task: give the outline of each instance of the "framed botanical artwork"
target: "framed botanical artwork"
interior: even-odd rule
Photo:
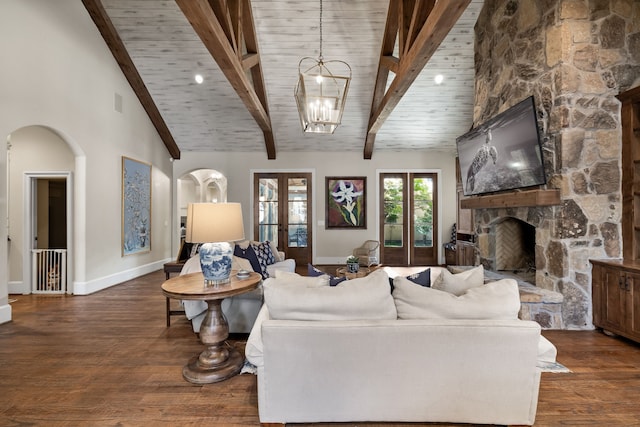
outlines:
[[[326,208],[325,229],[366,229],[366,177],[326,177]]]
[[[151,251],[151,165],[123,156],[122,161],[122,256]]]

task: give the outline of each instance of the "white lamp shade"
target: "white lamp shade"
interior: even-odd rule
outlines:
[[[244,239],[244,231],[241,203],[189,203],[187,212],[186,231],[185,241],[192,243],[227,242],[242,240]]]

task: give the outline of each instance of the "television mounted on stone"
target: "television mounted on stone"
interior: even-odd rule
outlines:
[[[456,139],[457,150],[464,196],[469,196],[543,185],[546,181],[534,97],[530,96],[522,101]]]

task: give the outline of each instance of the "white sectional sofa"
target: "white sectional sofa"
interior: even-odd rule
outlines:
[[[265,301],[250,335],[245,351],[247,359],[257,367],[259,416],[262,424],[318,422],[436,422],[533,425],[536,414],[540,375],[536,360],[555,361],[555,347],[540,335],[540,326],[535,322],[518,320],[519,296],[516,282],[508,279],[463,290],[465,280],[472,282],[474,273],[464,276],[454,275],[435,289],[418,285],[401,276],[394,278],[394,291],[390,292],[388,272],[381,269],[364,278],[351,280],[330,288],[319,278],[283,274],[264,282]],[[431,270],[432,282],[440,280],[441,271]],[[441,290],[451,286],[459,295]]]

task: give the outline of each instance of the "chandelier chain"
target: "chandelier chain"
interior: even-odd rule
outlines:
[[[319,25],[320,41],[319,58],[319,62],[322,63],[323,59],[322,49],[323,39],[323,29],[322,25],[323,9],[323,4],[322,0],[320,0],[320,16]]]

